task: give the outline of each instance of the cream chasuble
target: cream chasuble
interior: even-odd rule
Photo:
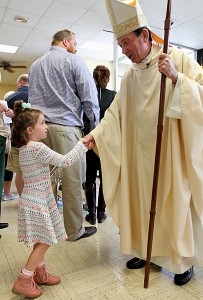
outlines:
[[[203,71],[199,65],[179,50],[170,48],[170,55],[179,73],[176,86],[167,78],[166,85],[165,114],[158,188],[152,255],[151,261],[175,273],[182,273],[194,265],[203,267],[203,106]],[[151,199],[154,164],[157,128],[161,75],[158,71],[157,59],[162,50],[159,46],[154,45],[153,56],[149,65],[143,64],[132,64],[122,79],[120,91],[98,126],[91,133],[95,139],[102,168],[104,197],[109,211],[114,221],[119,228],[121,249],[123,253],[146,259],[149,218]]]

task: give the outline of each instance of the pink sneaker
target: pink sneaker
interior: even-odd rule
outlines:
[[[33,276],[27,276],[20,273],[18,277],[13,286],[12,291],[13,294],[27,297],[33,299],[40,297],[42,295],[42,291],[34,281],[33,278]]]
[[[58,276],[52,275],[47,272],[45,265],[41,266],[43,267],[38,267],[35,269],[35,273],[33,278],[34,278],[35,283],[41,285],[58,285],[56,284],[60,283],[60,277]]]

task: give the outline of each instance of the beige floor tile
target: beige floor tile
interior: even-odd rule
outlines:
[[[203,300],[203,268],[200,269],[194,268],[194,275],[190,282],[182,288],[186,291],[199,299]]]
[[[138,296],[137,295],[133,295],[123,286],[119,286],[118,288],[112,289],[104,290],[100,292],[95,296],[96,295],[91,296],[91,293],[89,298],[85,298],[87,299],[94,300],[98,299],[96,300],[139,300]]]
[[[6,258],[2,255],[4,253],[1,253],[0,264],[0,299],[4,299],[2,295],[6,294],[10,290],[13,283],[14,278],[13,278],[11,269],[9,264]]]
[[[68,281],[77,294],[83,298],[80,299],[88,299],[89,294],[90,295],[94,296],[98,295],[100,291],[112,289],[117,287],[121,285],[122,283],[110,272],[101,264],[99,264],[79,271],[73,272],[70,274],[65,276],[65,277]]]

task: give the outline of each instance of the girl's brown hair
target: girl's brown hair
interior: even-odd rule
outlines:
[[[93,77],[95,81],[97,87],[104,89],[105,89],[109,81],[110,76],[110,72],[108,68],[102,65],[98,65],[98,67],[97,65],[93,72]]]
[[[33,129],[36,124],[39,117],[42,113],[40,110],[32,108],[23,108],[22,105],[24,102],[21,100],[15,102],[14,109],[14,117],[12,129],[11,139],[12,143],[16,145],[16,147],[20,147],[27,144],[29,140],[29,137],[27,131],[27,127],[32,127]]]

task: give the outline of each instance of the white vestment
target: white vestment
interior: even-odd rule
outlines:
[[[178,72],[178,80],[175,85],[167,77],[166,84],[165,112],[160,165],[154,233],[151,261],[175,273],[183,273],[192,266],[203,266],[203,106],[203,69],[181,50],[170,48],[169,53]],[[154,53],[150,64],[132,64],[122,79],[120,90],[101,122],[91,133],[95,140],[101,162],[102,169],[104,197],[109,211],[114,221],[119,228],[121,249],[123,253],[146,259],[148,233],[156,143],[160,89],[161,75],[158,71],[158,66],[157,62],[158,56],[162,51],[161,47],[154,45]]]

